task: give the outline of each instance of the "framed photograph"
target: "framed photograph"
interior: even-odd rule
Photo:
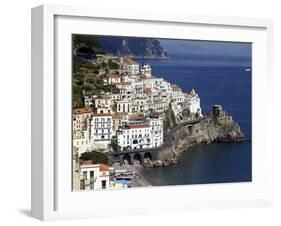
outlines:
[[[270,97],[273,80],[272,67],[273,21],[261,19],[171,14],[166,12],[129,12],[61,6],[45,5],[32,9],[32,216],[45,220],[183,211],[196,209],[261,206],[271,205],[273,200],[272,167],[272,153],[267,142],[267,125],[272,107]]]

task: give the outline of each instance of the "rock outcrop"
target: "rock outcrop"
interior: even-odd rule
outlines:
[[[232,117],[225,112],[221,110],[219,114],[213,114],[204,118],[197,123],[190,125],[184,126],[173,132],[171,141],[167,142],[163,145],[158,153],[158,160],[151,162],[150,166],[166,166],[170,164],[176,163],[183,152],[196,145],[202,145],[209,144],[215,142],[242,142],[246,140],[245,136],[241,130],[239,125],[234,121]]]

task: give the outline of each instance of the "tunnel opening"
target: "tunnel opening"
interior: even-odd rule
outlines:
[[[133,156],[133,160],[135,165],[139,165],[142,164],[142,158],[140,154],[138,153],[137,153]]]
[[[123,157],[123,164],[126,165],[131,165],[132,164],[130,155],[129,154],[125,154]]]
[[[146,152],[144,155],[144,161],[143,162],[147,164],[151,164],[152,162],[152,154],[150,152]]]

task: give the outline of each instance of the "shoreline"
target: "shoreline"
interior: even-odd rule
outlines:
[[[132,182],[132,187],[144,187],[153,186],[145,177],[143,173],[144,167],[141,165],[123,165],[121,166],[114,166],[115,169],[120,170],[129,170],[133,171],[134,174]]]

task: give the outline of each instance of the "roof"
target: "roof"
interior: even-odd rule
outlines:
[[[106,77],[111,78],[122,78],[126,77],[126,75],[122,75],[112,74],[107,74]]]
[[[82,166],[86,166],[99,167],[100,171],[109,171],[109,166],[105,164],[99,164],[94,162],[96,161],[92,160],[82,160],[81,162],[80,160],[80,165]]]
[[[113,115],[112,116],[113,121],[115,119],[122,119],[123,118],[122,115],[115,115],[117,114]]]
[[[131,129],[147,128],[151,127],[147,124],[137,124],[135,125],[129,125],[128,127]]]
[[[180,89],[180,87],[176,84],[171,84],[171,88],[175,91],[179,91]]]
[[[152,89],[150,88],[146,88],[142,91],[145,93],[152,93]]]
[[[109,166],[105,164],[99,164],[100,171],[109,171]]]
[[[81,160],[80,163],[81,167],[83,165],[96,165],[95,161],[93,160]]]
[[[93,117],[101,117],[108,116],[112,116],[112,114],[108,113],[93,113]]]
[[[73,114],[84,114],[91,113],[94,111],[90,108],[75,108],[77,109],[73,109]]]
[[[111,84],[116,85],[131,85],[131,82],[114,82]]]
[[[138,64],[138,63],[127,57],[124,57],[124,59],[125,63],[129,65]]]
[[[107,95],[100,95],[96,98],[94,99],[111,99],[111,97]]]
[[[140,115],[134,114],[133,115],[129,115],[129,119],[132,120],[140,120],[144,119],[144,117]]]

